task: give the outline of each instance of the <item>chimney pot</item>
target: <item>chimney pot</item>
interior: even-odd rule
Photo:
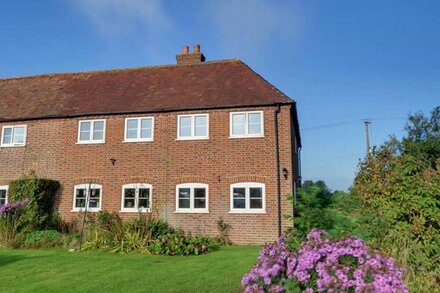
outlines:
[[[195,44],[194,47],[194,53],[200,53],[200,45],[199,44]]]
[[[189,46],[185,45],[184,47],[183,45],[182,53],[177,55],[176,56],[177,64],[184,65],[201,63],[205,61],[205,57],[201,51],[200,50],[200,46],[201,45],[198,44],[194,45],[194,52],[190,53],[189,50]]]
[[[183,46],[182,53],[184,54],[188,54],[189,52],[189,47],[190,46],[187,45]]]

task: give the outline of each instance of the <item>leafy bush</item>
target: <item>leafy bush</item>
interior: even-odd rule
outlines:
[[[27,206],[22,215],[19,230],[23,232],[28,232],[54,228],[54,204],[57,192],[61,186],[58,181],[46,179],[39,179],[33,172],[29,176],[25,176],[21,179],[13,181],[10,184],[9,193],[12,201],[18,201],[26,199],[29,201]]]
[[[117,213],[111,213],[103,211],[99,213],[95,220],[94,216],[89,216],[85,231],[85,237],[86,241],[82,248],[85,250],[93,250],[98,249],[113,252],[143,252],[156,254],[179,255],[199,254],[208,252],[216,248],[215,242],[209,238],[185,236],[182,231],[173,229],[166,221],[154,218],[149,214],[139,214],[137,217],[124,222]]]
[[[37,231],[24,234],[23,245],[25,247],[39,248],[42,247],[54,247],[63,246],[64,242],[64,238],[62,234],[55,230],[44,230],[42,231]]]
[[[157,239],[153,240],[151,244],[147,248],[150,253],[157,254],[163,254],[172,256],[177,255],[197,255],[207,253],[212,251],[218,249],[218,244],[212,239],[208,237],[190,236],[186,236],[181,233],[175,232],[175,233],[163,235],[159,236]]]
[[[222,245],[231,245],[232,243],[229,236],[232,226],[224,221],[222,218],[218,218],[220,219],[217,222],[217,227],[220,234],[216,239],[217,242]]]
[[[323,230],[313,230],[307,235],[307,239],[296,252],[290,251],[284,243],[284,239],[280,238],[278,242],[266,245],[260,253],[256,266],[242,278],[242,285],[246,292],[283,292],[287,289],[292,291],[315,292],[408,292],[407,288],[403,281],[403,270],[397,267],[392,259],[381,256],[378,252],[369,250],[362,240],[349,237],[339,241],[322,238]]]

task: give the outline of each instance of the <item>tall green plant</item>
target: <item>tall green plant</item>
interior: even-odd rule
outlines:
[[[20,179],[11,182],[9,192],[12,201],[28,199],[28,204],[23,212],[21,219],[21,224],[19,228],[24,232],[28,232],[54,228],[56,216],[54,214],[54,205],[60,185],[58,181],[47,179],[41,179],[36,176],[34,172]]]

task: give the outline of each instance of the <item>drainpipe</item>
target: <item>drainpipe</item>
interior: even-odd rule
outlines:
[[[275,135],[276,157],[277,179],[277,191],[278,213],[278,237],[280,237],[282,233],[282,223],[281,212],[282,214],[281,207],[281,188],[280,183],[281,185],[280,172],[280,160],[279,141],[278,120],[278,115],[280,112],[280,106],[281,105],[277,104],[277,107],[274,113],[274,121]]]

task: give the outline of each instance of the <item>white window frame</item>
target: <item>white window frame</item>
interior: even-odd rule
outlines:
[[[90,120],[79,120],[78,123],[78,129],[77,144],[101,144],[105,143],[106,131],[106,119],[92,119]],[[100,140],[93,140],[94,124],[96,122],[103,122],[103,138]],[[81,131],[81,127],[82,123],[87,123],[87,122],[91,123],[90,128],[90,133],[89,140],[80,140]]]
[[[9,203],[8,202],[8,194],[9,186],[7,185],[1,185],[0,188],[0,190],[4,190],[6,191],[5,204]]]
[[[242,213],[253,214],[253,213],[257,214],[266,213],[266,199],[265,184],[261,183],[253,182],[244,182],[240,183],[230,184],[230,213]],[[233,202],[233,192],[234,188],[245,188],[245,209],[234,209]],[[262,188],[262,208],[260,209],[253,208],[252,210],[250,207],[250,188]]]
[[[27,125],[8,125],[2,127],[2,131],[0,147],[22,147],[26,146],[27,134]],[[16,127],[23,127],[24,129],[24,134],[23,143],[15,143],[13,142],[14,138],[14,132]],[[7,129],[10,128],[12,129],[11,135],[11,143],[4,143],[4,135],[5,129]]]
[[[182,183],[184,184],[180,184],[176,185],[176,209],[175,213],[209,213],[209,186],[208,184],[200,183]],[[194,189],[196,188],[204,188],[205,190],[205,200],[206,204],[205,208],[194,208]],[[190,208],[179,208],[179,189],[181,188],[189,188],[190,190]]]
[[[147,117],[129,117],[125,118],[124,140],[124,142],[149,142],[154,141],[154,118],[153,116],[149,116]],[[145,119],[151,119],[151,137],[149,138],[141,138],[141,121]],[[128,124],[128,120],[138,120],[137,138],[128,138],[127,136]]]
[[[79,184],[74,186],[73,203],[73,207],[72,212],[76,212],[85,211],[87,208],[87,212],[97,212],[101,211],[102,205],[103,192],[103,188],[101,184],[90,184],[86,183],[88,184]],[[98,208],[92,208],[88,207],[88,205],[90,197],[90,190],[92,189],[100,189],[100,193],[99,206]],[[86,189],[86,207],[83,208],[75,206],[76,202],[76,198],[77,190],[79,189]]]
[[[242,112],[230,112],[230,137],[228,138],[253,138],[264,137],[264,111],[244,111]],[[249,122],[248,124],[249,118],[249,114],[257,114],[255,113],[259,113],[261,118],[261,133],[257,134],[249,134]],[[242,115],[244,114],[245,116],[245,134],[233,134],[233,116],[236,115]]]
[[[136,184],[126,184],[122,186],[121,208],[121,212],[138,212],[147,213],[151,212],[152,204],[152,184],[138,183]],[[143,208],[139,209],[138,207],[139,195],[139,190],[140,188],[149,189],[149,208]],[[124,207],[124,203],[125,189],[135,189],[135,207],[133,208],[126,208]]]
[[[177,140],[198,140],[209,139],[209,115],[208,113],[204,113],[202,114],[188,114],[178,115],[177,120]],[[196,127],[195,122],[195,117],[203,117],[201,116],[206,117],[206,135],[204,136],[195,136],[195,131]],[[190,117],[191,119],[191,136],[180,136],[180,119],[185,117]]]

